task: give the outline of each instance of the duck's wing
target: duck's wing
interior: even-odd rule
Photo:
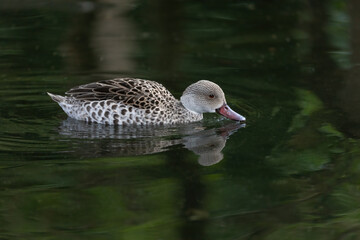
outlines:
[[[176,101],[173,95],[162,85],[156,82],[147,80],[130,78],[116,78],[118,79],[107,80],[83,85],[73,88],[66,92],[67,96],[75,98],[79,100],[90,101],[113,100],[124,104],[142,109],[150,109],[162,105],[167,105],[172,102]]]

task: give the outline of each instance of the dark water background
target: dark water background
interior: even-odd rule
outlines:
[[[23,0],[0,0],[0,239],[229,239],[360,239],[360,32],[360,2],[355,0],[287,1],[268,0],[256,1],[107,0],[101,1]],[[139,77],[160,82],[178,97],[188,85],[200,79],[212,80],[222,87],[232,108],[248,118],[246,127],[234,123],[214,114],[207,114],[204,121],[184,126],[144,127],[123,128],[84,123],[68,119],[59,107],[47,96],[46,91],[61,94],[73,86],[114,77]]]

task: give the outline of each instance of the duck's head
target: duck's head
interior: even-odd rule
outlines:
[[[234,111],[227,105],[224,93],[222,89],[216,84],[210,81],[206,80],[201,80],[186,88],[181,97],[180,100],[184,107],[189,110],[200,114],[210,112],[216,112],[232,120],[244,122],[247,119]]]

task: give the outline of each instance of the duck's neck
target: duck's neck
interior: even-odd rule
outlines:
[[[192,122],[199,121],[203,119],[203,114],[200,114],[195,112],[188,109],[179,101],[178,101],[175,106],[176,112],[175,110],[177,117],[182,120],[178,120],[182,122]]]

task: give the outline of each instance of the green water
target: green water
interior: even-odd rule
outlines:
[[[100,1],[19,1],[1,0],[0,8],[0,239],[155,239],[360,239],[360,80],[359,62],[360,58],[360,5],[356,0],[300,1],[214,1],[116,0]],[[178,98],[188,85],[200,79],[207,79],[218,83],[224,90],[230,107],[248,118],[246,126],[235,123],[215,114],[206,114],[203,121],[183,126],[137,127],[101,126],[68,119],[57,104],[48,97],[46,92],[62,94],[73,86],[116,77],[135,77],[154,80],[163,84]]]

